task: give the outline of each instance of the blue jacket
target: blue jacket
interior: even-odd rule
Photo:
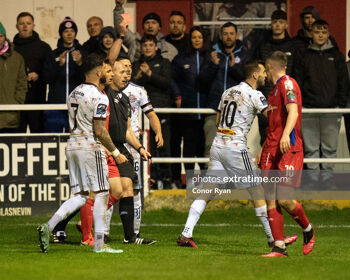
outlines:
[[[205,88],[205,84],[200,74],[205,61],[209,60],[208,53],[196,51],[189,54],[185,54],[187,53],[177,55],[172,62],[173,74],[173,79],[171,87],[173,93],[176,98],[181,97],[181,108],[205,108],[207,103],[207,96]],[[202,118],[197,114],[193,114],[185,116],[186,118],[197,119]]]
[[[233,51],[235,59],[235,63],[233,67],[229,67],[229,55],[225,53],[224,47],[221,41],[213,46],[212,51],[216,51],[220,60],[219,65],[214,64],[209,57],[205,64],[202,68],[201,73],[202,78],[206,83],[208,90],[207,103],[207,107],[217,110],[222,94],[225,90],[240,83],[244,78],[243,70],[242,69],[242,65],[248,60],[249,56],[247,51],[240,40],[237,40],[235,49]]]

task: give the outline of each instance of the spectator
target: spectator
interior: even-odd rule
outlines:
[[[144,16],[142,21],[144,34],[154,35],[157,39],[157,46],[160,51],[162,56],[170,61],[177,55],[177,49],[171,44],[166,41],[163,34],[159,32],[162,25],[161,19],[159,15],[153,12],[151,12]],[[124,43],[128,49],[128,54],[132,62],[136,61],[141,57],[140,41],[142,36],[138,33],[134,34],[127,32],[124,39]],[[125,2],[125,0],[116,0],[116,6],[114,10],[114,25],[115,29],[119,32],[120,24],[123,20],[122,14],[124,13],[123,5]]]
[[[312,41],[312,25],[315,21],[320,19],[320,15],[318,11],[315,7],[311,6],[306,6],[300,14],[300,19],[302,27],[303,28],[299,29],[297,35],[292,39],[294,39],[294,43],[296,48],[302,51],[308,47]]]
[[[172,62],[173,66],[173,76],[172,91],[175,96],[177,107],[186,108],[205,108],[207,105],[207,97],[204,80],[201,78],[200,73],[205,61],[209,60],[208,52],[210,49],[209,42],[202,29],[198,26],[193,26],[190,31],[189,36],[190,43],[188,49],[182,54],[177,55]],[[181,114],[182,120],[181,126],[183,130],[183,157],[203,157],[204,151],[203,117],[199,114],[189,114],[187,115]],[[188,164],[185,164],[186,170],[194,168],[194,164]]]
[[[84,76],[81,68],[82,62],[81,46],[76,38],[77,31],[78,31],[76,23],[69,17],[65,17],[59,26],[59,31],[60,39],[58,40],[57,47],[49,56],[45,61],[44,70],[45,79],[50,85],[48,99],[48,103],[55,104],[64,104],[70,92],[77,86],[84,81]],[[66,111],[45,111],[45,132],[68,132],[68,116]]]
[[[187,34],[185,33],[186,29],[186,19],[182,12],[178,11],[172,11],[169,18],[169,29],[170,33],[165,38],[165,40],[175,46],[178,51],[178,54],[183,54],[187,48],[187,44],[189,44],[189,39]],[[182,117],[178,114],[170,114],[171,122],[171,157],[181,157],[182,129],[180,125]],[[171,164],[172,172],[172,182],[173,188],[181,188],[181,164]],[[172,107],[176,107],[176,105],[173,101]]]
[[[165,40],[174,46],[177,50],[179,54],[184,53],[186,46],[188,42],[188,35],[185,33],[186,29],[186,19],[184,14],[180,11],[172,11],[169,18],[169,28],[170,34],[168,34],[165,38]]]
[[[141,58],[137,61],[133,63],[133,81],[137,84],[143,86],[146,90],[153,106],[157,108],[171,106],[171,98],[169,90],[171,79],[171,64],[168,59],[163,58],[157,48],[157,40],[155,36],[145,34],[141,40]],[[168,114],[157,114],[161,124],[161,129],[164,140],[163,148],[157,149],[157,144],[155,141],[155,135],[153,131],[151,131],[150,143],[151,153],[153,155],[165,157],[170,157],[170,118]],[[161,180],[165,186],[163,187],[170,187],[170,183],[171,173],[169,164],[154,164],[151,168],[151,179],[156,180],[159,188],[162,185]]]
[[[259,61],[265,62],[266,58],[270,55],[275,51],[281,51],[285,53],[287,57],[287,67],[286,72],[288,76],[293,74],[294,61],[295,55],[295,48],[293,40],[290,37],[287,31],[288,26],[287,21],[287,14],[281,10],[277,10],[272,13],[271,20],[271,30],[267,33],[265,38],[258,48],[255,56]],[[268,121],[262,114],[258,114],[259,127],[260,137],[261,137],[260,141],[261,147],[265,141],[266,137],[266,130],[268,125]],[[271,82],[267,81],[264,86],[259,89],[264,95],[267,99],[274,86]]]
[[[312,26],[312,44],[303,52],[299,55],[295,65],[296,72],[295,76],[300,86],[303,97],[303,107],[310,108],[330,108],[345,107],[347,99],[348,77],[344,55],[334,46],[329,38],[329,34],[328,23],[323,20],[316,20]],[[302,132],[305,158],[335,158],[337,149],[338,137],[340,126],[341,114],[304,114],[302,121]],[[319,163],[309,163],[306,168],[314,170],[320,169]],[[327,163],[321,165],[321,169],[325,170],[332,170],[334,165]]]
[[[227,22],[220,28],[220,38],[217,44],[214,45],[210,55],[210,60],[208,60],[201,70],[201,75],[208,86],[209,91],[207,99],[208,99],[207,107],[217,110],[223,92],[227,89],[240,83],[244,78],[242,66],[248,59],[248,53],[240,40],[238,39],[237,26],[231,22]],[[209,157],[211,144],[216,134],[216,114],[206,116],[204,125],[205,141],[205,156]]]
[[[35,25],[34,22],[34,17],[29,12],[22,12],[17,17],[17,22],[16,27],[18,31],[13,40],[15,50],[22,55],[24,59],[27,76],[28,91],[26,95],[25,104],[44,104],[46,101],[46,84],[43,78],[43,66],[45,59],[50,53],[52,51],[50,46],[45,42],[40,39],[38,34],[34,30]],[[21,124],[20,128],[21,132],[26,132],[29,124],[30,131],[36,133],[40,133],[44,131],[43,115],[43,111],[21,111]]]
[[[106,27],[105,27],[101,30],[98,42],[98,46],[96,50],[93,52],[98,53],[98,54],[107,58],[107,57],[112,46],[116,39],[116,35],[113,27],[112,26],[108,26]]]
[[[23,104],[25,100],[25,96],[27,91],[27,80],[25,71],[23,58],[20,54],[13,50],[13,47],[10,42],[6,37],[6,32],[4,27],[0,21],[0,93],[0,104]],[[19,111],[0,112],[0,133],[12,133],[19,132],[18,129],[20,125],[20,115]]]
[[[100,17],[94,16],[93,16],[88,19],[87,24],[87,30],[90,37],[82,46],[83,51],[84,49],[84,54],[87,55],[94,52],[98,49],[99,45],[99,36],[103,27],[103,21]]]

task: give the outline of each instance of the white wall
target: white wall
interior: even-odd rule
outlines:
[[[3,24],[6,30],[8,38],[12,41],[14,36],[17,32],[16,27],[16,18],[19,13],[25,11],[32,13],[34,16],[36,25],[35,29],[43,40],[50,44],[52,48],[56,48],[56,44],[59,37],[58,32],[59,23],[64,19],[65,16],[71,16],[78,26],[78,31],[77,38],[81,44],[89,38],[86,28],[86,22],[89,17],[94,16],[98,16],[102,18],[105,26],[113,25],[113,9],[115,5],[115,0],[43,0],[0,0],[0,20]],[[127,3],[125,6],[126,12],[136,19],[136,3]],[[130,23],[129,27],[133,32],[136,28],[135,23]]]

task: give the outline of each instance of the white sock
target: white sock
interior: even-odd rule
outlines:
[[[107,220],[106,214],[107,208],[109,194],[108,191],[104,191],[95,194],[95,201],[94,206],[93,215],[95,230],[95,240],[94,251],[102,249],[104,242],[103,237],[104,239],[104,233],[107,229],[107,224],[106,226]]]
[[[48,223],[50,231],[52,231],[58,223],[64,219],[69,215],[78,209],[80,209],[86,202],[88,198],[88,197],[84,195],[78,194],[79,195],[75,195],[63,203],[60,207],[55,213],[49,221]]]
[[[312,227],[310,223],[307,227],[307,228],[304,229],[304,232],[308,232],[311,231]]]
[[[266,205],[256,208],[255,209],[256,216],[259,217],[260,220],[263,226],[268,239],[268,242],[273,242],[274,240],[269,223],[267,212],[267,206]]]
[[[106,235],[109,235],[110,231],[111,218],[112,218],[114,206],[112,205],[108,210],[107,208],[106,217],[106,224],[107,228],[105,232]]]
[[[188,238],[191,238],[193,233],[193,230],[199,219],[205,208],[207,203],[205,202],[207,201],[203,200],[196,199],[192,204],[190,208],[189,215],[187,219],[185,227],[182,233],[182,235]]]
[[[138,234],[140,231],[141,217],[142,213],[142,209],[141,192],[139,191],[138,190],[136,195],[134,195],[134,230],[135,234]]]

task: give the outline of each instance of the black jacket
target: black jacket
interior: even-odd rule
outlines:
[[[324,108],[345,107],[347,102],[348,77],[345,59],[342,53],[329,41],[321,48],[311,45],[297,57],[295,71],[295,77],[301,89],[303,101],[303,107],[310,108]]]
[[[72,48],[68,48],[64,47],[62,39],[59,39],[57,45],[57,49],[51,52],[51,54],[47,58],[44,65],[44,78],[46,82],[50,84],[49,88],[48,103],[66,103],[66,93],[70,93],[75,87],[84,82],[85,78],[81,67],[76,64],[71,55],[71,51],[76,50],[81,50],[81,46],[76,39]],[[66,50],[70,51],[69,56],[69,64],[68,71],[66,71],[67,61],[63,66],[59,66],[59,56]]]
[[[95,37],[90,37],[82,46],[83,51],[85,56],[90,54],[96,51],[99,47],[99,37],[97,36]]]
[[[137,84],[143,86],[146,90],[152,104],[155,108],[164,107],[171,107],[172,103],[171,95],[169,89],[171,82],[171,64],[169,60],[162,57],[158,51],[154,57],[150,58],[142,56],[139,60],[133,63],[133,81]],[[149,66],[152,72],[151,76],[149,77],[143,74],[140,79],[135,79],[135,75],[139,72],[140,66],[145,61]]]
[[[287,56],[287,69],[286,73],[293,77],[294,75],[294,63],[296,51],[293,40],[292,40],[287,32],[285,32],[285,39],[273,39],[272,35],[272,31],[270,30],[261,44],[257,49],[255,56],[255,58],[259,60],[263,63],[265,63],[266,58],[275,51],[280,51],[284,52]],[[265,86],[258,89],[267,97],[274,86],[273,84],[266,81]]]
[[[309,46],[312,42],[312,38],[307,37],[303,29],[299,29],[296,36],[293,39],[294,46],[298,52],[302,52],[309,47]],[[329,38],[334,47],[338,48],[338,46],[335,39],[331,36]]]
[[[225,90],[240,83],[244,79],[244,75],[242,67],[245,62],[250,59],[247,51],[240,40],[237,40],[235,48],[233,51],[235,59],[235,63],[233,67],[229,67],[229,55],[225,51],[224,47],[221,41],[214,45],[212,51],[216,51],[218,53],[219,63],[218,65],[214,64],[209,57],[205,62],[200,72],[201,80],[207,84],[208,89],[207,102],[206,107],[208,107],[217,110],[222,95]]]
[[[33,35],[28,38],[20,38],[18,33],[14,38],[14,42],[15,50],[23,56],[25,64],[25,69],[27,74],[31,72],[35,72],[39,75],[39,79],[34,82],[32,81],[28,83],[28,90],[25,103],[30,104],[40,104],[45,103],[46,93],[46,84],[43,78],[43,65],[46,58],[51,52],[51,47],[45,42],[40,39],[38,34],[33,30]]]

